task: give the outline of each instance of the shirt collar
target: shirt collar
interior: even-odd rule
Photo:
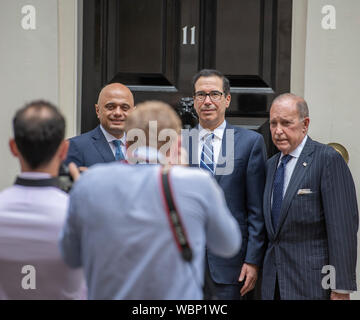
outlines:
[[[145,163],[162,163],[165,161],[165,157],[156,149],[151,147],[143,146],[142,146],[133,150],[131,154],[129,156],[128,162],[131,163],[140,163],[138,164]]]
[[[114,140],[120,140],[122,145],[126,145],[126,135],[125,131],[121,139],[118,139],[109,133],[104,129],[102,125],[100,125],[100,129],[101,129],[108,143],[110,143]]]
[[[20,178],[29,179],[45,179],[52,178],[52,177],[49,173],[41,172],[21,172],[19,175]]]
[[[297,146],[297,148],[291,152],[290,151],[290,155],[294,158],[299,158],[300,155],[304,147],[308,137],[307,134],[303,139],[301,143]],[[282,152],[279,160],[281,160],[281,159],[284,155]]]
[[[224,120],[221,125],[220,125],[212,131],[206,128],[203,128],[199,123],[199,141],[203,140],[209,133],[214,133],[214,137],[218,138],[218,139],[222,140],[223,135],[226,127],[226,120]]]

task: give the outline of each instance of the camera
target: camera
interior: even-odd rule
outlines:
[[[189,97],[183,97],[185,98],[181,98],[178,106],[176,110],[180,118],[181,118],[183,129],[190,129],[194,127],[198,124],[198,117],[194,108],[194,103],[193,98]]]
[[[69,193],[71,189],[74,182],[74,181],[71,175],[70,174],[68,167],[63,163],[62,163],[59,169],[58,180],[58,185],[61,190],[67,193]]]

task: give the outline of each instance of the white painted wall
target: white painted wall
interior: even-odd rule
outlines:
[[[311,137],[323,143],[335,142],[340,143],[348,150],[350,157],[349,166],[355,181],[358,200],[360,195],[360,145],[358,139],[358,122],[360,118],[360,108],[358,107],[360,87],[359,77],[360,65],[359,59],[360,55],[360,42],[356,37],[360,30],[360,21],[358,13],[360,12],[360,0],[294,0],[293,23],[293,41],[291,91],[304,96],[309,106],[311,119],[309,133]],[[323,17],[322,8],[327,5],[333,5],[336,11],[336,29],[323,30],[322,23]],[[360,289],[360,262],[358,257],[357,277],[359,291]],[[352,294],[352,299],[360,299],[360,291]],[[358,256],[360,256],[360,252],[358,248]]]
[[[58,32],[59,54],[59,62],[58,66],[59,78],[59,107],[65,116],[67,129],[66,134],[67,137],[73,137],[76,133],[77,127],[80,127],[78,113],[77,106],[79,101],[78,92],[80,97],[80,83],[78,77],[78,72],[79,62],[81,62],[81,51],[79,48],[78,43],[82,44],[81,37],[78,33],[78,0],[58,0]]]
[[[0,189],[12,184],[16,175],[19,171],[18,162],[11,156],[8,146],[8,140],[11,136],[11,121],[15,111],[26,103],[35,98],[44,98],[56,104],[58,103],[58,75],[57,0],[1,0],[0,5],[0,84],[2,109],[0,121],[0,163],[2,170],[0,170]],[[22,16],[21,10],[24,5],[33,5],[36,10],[36,30],[24,30],[21,25]]]
[[[78,120],[76,107],[78,87],[77,74],[78,63],[77,10],[78,0],[0,0],[0,84],[2,100],[2,115],[0,119],[0,163],[2,170],[0,170],[0,190],[11,185],[19,171],[18,160],[11,155],[8,146],[8,140],[12,135],[11,122],[16,110],[32,100],[42,98],[50,101],[59,106],[67,121],[66,137],[75,135]],[[36,30],[23,30],[21,23],[22,19],[26,14],[22,14],[22,8],[26,5],[31,5],[35,8],[36,16]]]

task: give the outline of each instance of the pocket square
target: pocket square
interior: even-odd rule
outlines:
[[[312,189],[299,189],[297,193],[298,195],[307,194],[311,194],[314,193],[310,190]]]

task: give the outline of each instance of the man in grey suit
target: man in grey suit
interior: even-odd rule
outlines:
[[[279,96],[273,101],[270,111],[270,128],[273,141],[280,152],[267,161],[267,173],[264,197],[264,214],[269,243],[266,252],[263,267],[262,299],[349,299],[349,294],[356,289],[356,275],[358,212],[355,188],[349,168],[339,153],[330,147],[312,140],[307,134],[310,118],[307,104],[303,98],[288,93]]]

